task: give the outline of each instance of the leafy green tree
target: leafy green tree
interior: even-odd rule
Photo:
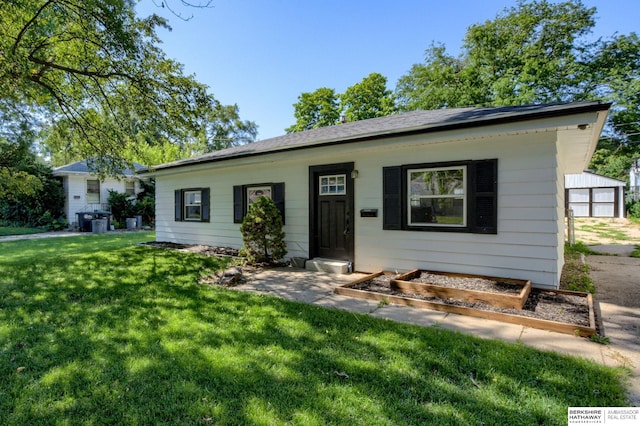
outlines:
[[[340,117],[339,98],[334,89],[324,87],[310,93],[308,92],[303,93],[298,97],[298,101],[294,105],[294,115],[296,119],[296,123],[284,130],[288,133],[298,132],[316,128],[334,125],[338,123]]]
[[[240,228],[244,242],[243,253],[247,256],[247,260],[252,263],[271,263],[282,259],[287,253],[282,219],[280,213],[272,199],[262,196],[249,206],[249,210],[244,218]]]
[[[239,110],[238,105],[221,105],[217,103],[215,108],[212,113],[208,116],[205,125],[205,129],[206,151],[209,152],[254,142],[258,133],[257,126],[255,122],[240,119]]]
[[[378,73],[371,73],[360,82],[346,89],[345,93],[340,96],[342,111],[348,121],[355,121],[372,118],[380,117],[392,114],[396,111],[394,97],[392,91],[387,89],[387,78]]]
[[[10,142],[5,138],[0,138],[0,220],[22,226],[49,226],[63,216],[64,194],[60,180],[52,176],[50,167],[43,164],[30,149],[31,144],[24,136],[30,133],[25,130],[16,141]]]
[[[493,20],[469,27],[465,36],[464,53],[467,66],[476,70],[492,105],[506,105],[557,102],[581,99],[589,95],[588,87],[582,86],[588,77],[588,68],[580,62],[591,47],[583,38],[590,33],[595,24],[596,8],[587,8],[579,1],[566,1],[559,3],[553,3],[544,0],[528,2],[519,1],[517,6],[507,9]]]
[[[414,64],[407,75],[401,77],[396,87],[396,99],[400,110],[407,111],[423,109],[428,110],[488,103],[488,97],[479,81],[478,72],[466,66],[465,59],[457,58],[447,55],[445,46],[433,44],[425,53],[425,64]]]
[[[11,201],[16,201],[24,197],[33,196],[42,189],[42,183],[40,177],[30,173],[30,168],[35,162],[35,157],[30,149],[32,142],[29,137],[31,134],[30,130],[24,126],[19,126],[15,134],[10,131],[5,132],[5,137],[0,136],[0,199]],[[5,124],[5,130],[9,130]]]
[[[167,19],[154,15],[143,19],[136,17],[134,0],[0,0],[0,123],[6,123],[17,117],[27,118],[31,125],[46,128],[51,150],[64,152],[69,159],[100,157],[98,168],[107,173],[116,174],[132,161],[148,153],[148,147],[176,144],[196,139],[203,130],[202,117],[207,117],[215,107],[215,102],[205,86],[184,74],[182,65],[167,58],[158,46],[157,27],[168,27]],[[179,153],[189,152],[180,146]]]
[[[595,26],[596,8],[586,8],[579,0],[571,0],[555,3],[546,0],[520,1],[514,7],[506,9],[493,20],[470,26],[466,33],[461,54],[457,58],[447,54],[444,46],[434,45],[427,50],[424,63],[414,64],[409,73],[399,79],[396,91],[399,110],[429,109],[486,105],[515,105],[596,99],[613,102],[608,124],[591,165],[597,172],[623,180],[633,159],[640,157],[640,43],[635,33],[591,41],[586,37]]]
[[[584,37],[590,33],[595,24],[595,8],[586,8],[581,2],[572,0],[556,4],[542,0],[529,2],[519,1],[517,6],[506,9],[493,20],[471,26],[467,29],[462,52],[457,58],[447,54],[443,46],[432,46],[427,52],[424,63],[414,65],[408,74],[400,78],[396,89],[401,110],[429,107],[457,107],[475,105],[515,105],[579,100],[591,97],[595,88],[591,84],[592,66],[586,61],[597,47],[596,43],[588,43]]]

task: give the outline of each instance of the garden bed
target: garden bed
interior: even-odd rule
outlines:
[[[398,274],[386,272],[377,272],[334,289],[337,294],[369,300],[375,300],[387,303],[409,306],[493,320],[546,330],[588,337],[596,333],[596,329],[592,295],[588,293],[554,290],[531,289],[522,309],[517,309],[493,306],[485,303],[438,297],[429,295],[410,293],[393,288],[392,282],[398,282]],[[467,276],[469,281],[479,277]]]
[[[531,282],[527,280],[510,279],[443,272],[413,270],[391,280],[390,285],[391,289],[403,293],[437,297],[441,299],[452,299],[476,303],[482,303],[497,307],[518,309],[522,309],[531,289]]]

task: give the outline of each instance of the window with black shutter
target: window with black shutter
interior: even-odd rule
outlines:
[[[244,217],[248,211],[250,205],[261,196],[267,197],[273,200],[281,215],[283,223],[285,223],[285,183],[267,183],[263,184],[237,185],[233,187],[233,217],[234,223],[242,223]]]
[[[210,188],[189,188],[187,189],[177,189],[174,194],[175,204],[175,221],[210,222]]]
[[[497,233],[497,159],[486,160],[415,164],[383,168],[383,229],[396,230],[484,233],[491,234]]]

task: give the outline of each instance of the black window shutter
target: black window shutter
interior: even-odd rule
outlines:
[[[383,229],[388,230],[402,230],[402,167],[397,166],[395,167],[383,167]]]
[[[285,223],[285,183],[276,183],[272,185],[272,198],[276,206],[280,212],[283,224]]]
[[[210,222],[210,188],[201,188],[201,205],[202,209],[201,216],[201,222]]]
[[[182,202],[182,190],[175,190],[175,221],[182,221],[182,213],[183,209]]]
[[[242,223],[243,218],[244,214],[244,207],[243,186],[239,185],[233,187],[233,219],[234,223]]]
[[[472,221],[470,229],[472,233],[497,234],[497,159],[487,160],[475,161],[470,164],[472,185],[471,194],[470,216]]]

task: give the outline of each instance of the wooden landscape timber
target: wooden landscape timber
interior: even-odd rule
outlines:
[[[371,280],[382,275],[398,275],[391,272],[380,271],[336,288],[334,292],[338,294],[367,300],[380,301],[386,303],[433,310],[437,311],[462,315],[514,324],[544,330],[585,337],[589,337],[596,334],[596,326],[594,310],[593,296],[589,293],[560,290],[543,290],[547,292],[582,297],[586,298],[589,311],[589,326],[584,326],[506,313],[449,304],[441,302],[424,300],[405,296],[391,295],[353,288],[357,285]]]
[[[433,271],[425,271],[416,269],[401,275],[391,281],[391,288],[402,293],[416,294],[447,299],[461,300],[473,303],[479,302],[498,307],[517,309],[522,309],[531,290],[531,282],[528,280],[523,280],[454,273]],[[522,287],[521,291],[516,295],[504,293],[457,288],[453,286],[444,286],[435,284],[412,282],[410,280],[420,277],[423,272],[431,274],[457,278],[477,278]]]

